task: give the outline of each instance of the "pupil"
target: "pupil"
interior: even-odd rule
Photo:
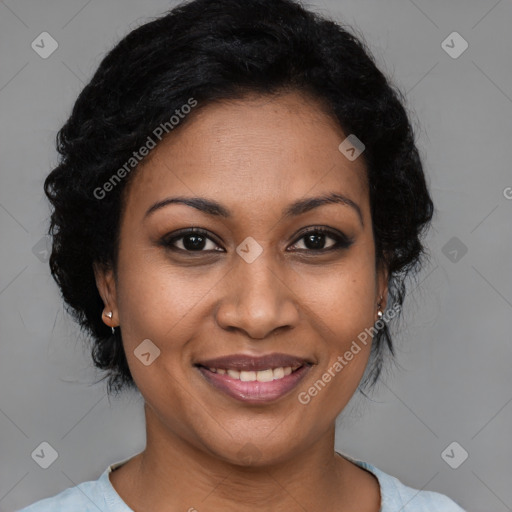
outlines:
[[[184,247],[188,250],[192,250],[203,249],[204,247],[205,241],[205,237],[204,237],[200,235],[186,235],[188,236],[184,237],[183,242]]]
[[[319,234],[311,234],[307,235],[305,243],[306,247],[310,249],[322,249],[325,241],[325,234],[321,233],[317,233]]]

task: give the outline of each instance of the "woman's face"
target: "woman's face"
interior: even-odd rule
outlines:
[[[156,147],[130,184],[121,223],[117,281],[110,271],[97,272],[97,284],[109,310],[115,311],[111,325],[119,325],[131,373],[146,403],[147,423],[165,439],[181,440],[222,460],[240,463],[250,455],[254,464],[281,461],[326,435],[358,386],[369,356],[370,345],[358,342],[359,350],[349,361],[345,355],[362,332],[377,320],[377,304],[381,295],[386,299],[386,275],[377,272],[367,184],[363,159],[350,160],[337,148],[347,135],[312,101],[292,92],[277,98],[259,97],[208,105]],[[252,373],[250,360],[242,377],[257,381],[243,382],[223,370],[237,363],[216,363],[219,373],[197,366],[211,359],[235,354],[256,357],[276,353],[294,356],[309,363],[288,376],[290,369]],[[155,204],[176,197],[199,200],[195,207],[177,201],[152,208]],[[333,194],[346,198],[344,202],[315,202],[310,199]],[[267,368],[288,366],[286,359],[262,363]],[[197,227],[205,233],[190,235],[182,232]],[[326,234],[315,231],[315,226],[329,230]]]

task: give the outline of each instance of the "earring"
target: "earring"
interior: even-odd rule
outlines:
[[[381,312],[382,301],[383,299],[382,294],[379,300],[377,315],[380,321],[381,318],[382,320],[383,314],[382,310]]]
[[[113,315],[113,312],[111,311],[107,313],[103,313],[106,314],[104,315],[111,319]],[[115,334],[115,327],[111,327],[112,333],[114,336]]]

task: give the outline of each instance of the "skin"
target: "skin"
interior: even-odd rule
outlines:
[[[356,390],[369,359],[370,342],[305,406],[298,401],[297,394],[309,388],[348,350],[358,334],[376,323],[379,298],[384,311],[387,302],[387,270],[377,268],[365,166],[362,156],[350,162],[337,148],[347,135],[316,101],[294,92],[271,97],[248,96],[241,100],[209,104],[198,110],[150,153],[126,190],[116,274],[112,269],[95,266],[96,282],[110,318],[102,316],[108,326],[121,326],[124,347],[132,375],[145,401],[146,449],[109,475],[117,494],[135,511],[307,511],[342,511],[379,512],[380,492],[376,477],[334,452],[335,421]],[[193,362],[234,353],[257,354],[281,352],[307,357],[315,363],[298,388],[270,404],[247,404],[231,398],[207,383]],[[177,195],[214,199],[233,212],[231,218],[215,217],[183,204],[169,204],[145,218],[146,211],[157,201]],[[345,195],[360,207],[362,223],[355,209],[343,204],[325,204],[295,217],[283,218],[282,209],[297,200],[333,192]],[[323,253],[308,244],[303,231],[318,225],[337,230],[354,239],[350,247]],[[164,236],[189,227],[203,227],[211,236],[200,251],[185,251],[183,237],[173,243],[182,253],[158,243]],[[235,248],[250,235],[264,250],[250,265],[237,254]],[[162,353],[147,367],[133,353],[144,339],[150,339]],[[257,454],[250,460],[242,458],[250,443]],[[333,246],[336,241],[327,235],[323,247]]]

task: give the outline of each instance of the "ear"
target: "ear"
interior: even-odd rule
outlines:
[[[380,310],[383,311],[386,309],[388,298],[388,289],[389,273],[388,268],[385,262],[381,262],[377,269],[376,290],[376,305],[380,303]]]
[[[116,287],[114,273],[113,269],[109,266],[97,262],[93,262],[93,270],[95,275],[96,285],[99,293],[102,298],[105,308],[102,314],[102,318],[105,324],[111,327],[115,327],[119,325],[119,321],[117,305]],[[104,314],[112,311],[112,318],[110,318]]]

